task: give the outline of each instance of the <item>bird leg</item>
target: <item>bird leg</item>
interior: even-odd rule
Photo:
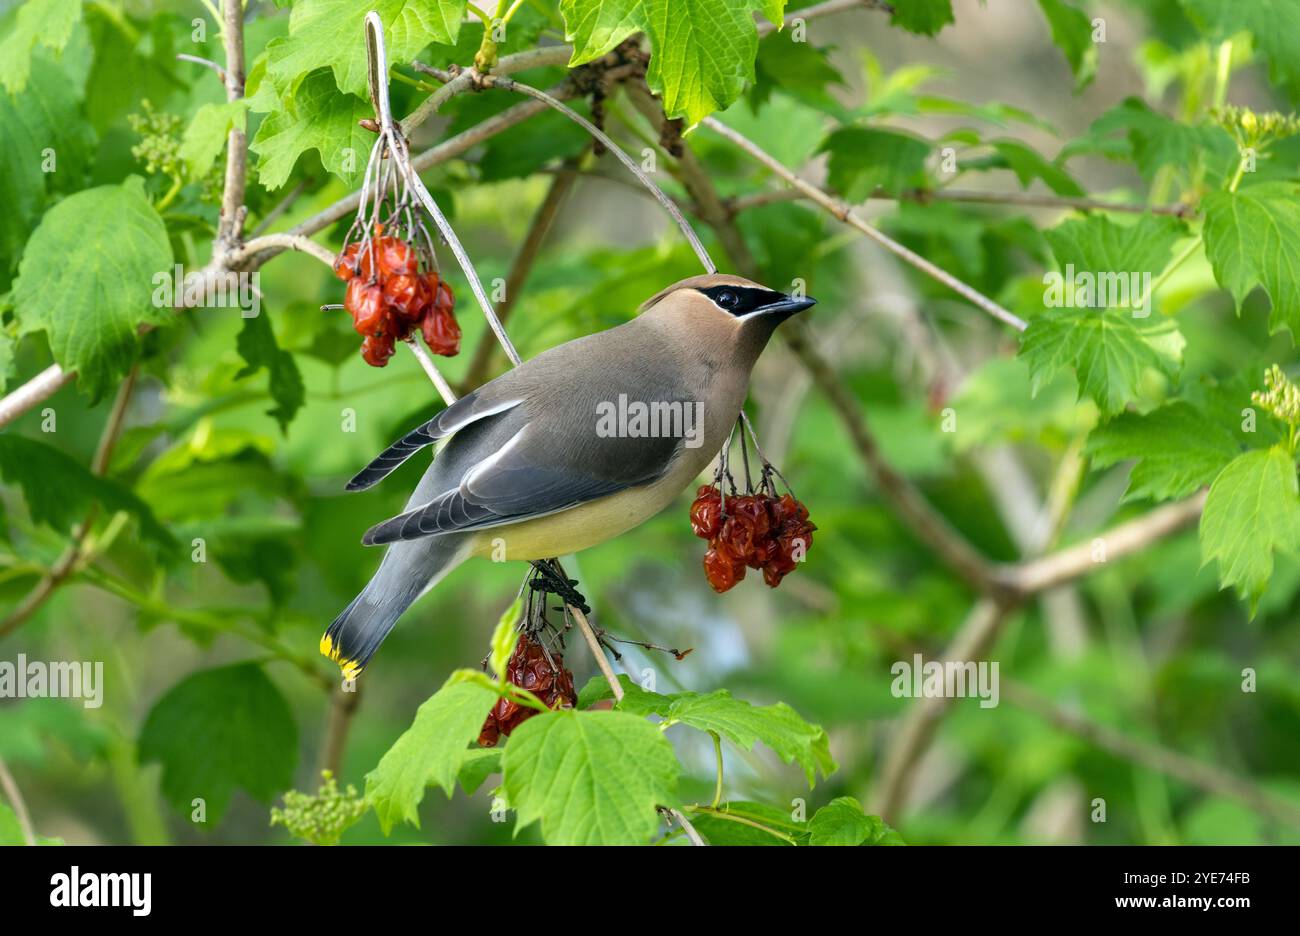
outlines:
[[[584,597],[576,588],[578,580],[568,578],[562,574],[548,561],[531,561],[536,574],[528,584],[535,591],[540,591],[555,595],[568,604],[580,610],[585,614],[591,614],[591,609]]]

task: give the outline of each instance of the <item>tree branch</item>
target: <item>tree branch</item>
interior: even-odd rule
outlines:
[[[1001,687],[1002,696],[1017,706],[1043,718],[1053,725],[1119,758],[1133,762],[1214,794],[1237,800],[1250,809],[1277,822],[1300,828],[1300,805],[1270,793],[1249,780],[1226,771],[1213,764],[1203,762],[1155,744],[1134,739],[1057,704],[1016,681],[1004,680]]]
[[[1196,213],[1195,207],[1188,204],[1150,205],[1135,203],[1109,202],[1095,198],[1054,196],[1025,192],[990,192],[939,188],[935,189],[910,189],[896,194],[877,189],[870,195],[870,199],[914,202],[920,204],[939,202],[1016,205],[1025,207],[1066,208],[1085,211],[1105,211],[1117,213],[1148,214],[1188,218]],[[781,189],[760,192],[727,200],[728,211],[734,214],[766,204],[803,200],[808,196],[796,189]]]
[[[914,701],[892,736],[883,756],[878,788],[873,791],[872,810],[895,824],[906,805],[906,795],[911,787],[913,773],[923,753],[928,748],[951,701],[945,697],[931,696]],[[964,662],[982,659],[992,647],[1010,606],[991,598],[984,598],[976,603],[958,631],[940,657],[942,661]]]
[[[3,759],[0,757],[0,787],[9,801],[17,819],[26,845],[33,846],[37,844],[31,819],[21,792]]]
[[[865,234],[907,263],[954,291],[996,319],[1021,331],[1028,327],[1026,322],[980,292],[881,232],[857,215],[848,204],[802,179],[744,135],[711,117],[706,117],[701,123],[734,144],[842,222]]]
[[[238,244],[242,236],[243,221],[246,210],[244,205],[247,165],[247,140],[245,130],[233,125],[227,137],[227,158],[221,211],[214,253],[219,258]],[[222,0],[223,22],[222,34],[225,48],[226,60],[224,79],[228,101],[233,102],[243,98],[245,83],[245,57],[243,27],[243,6],[241,0]]]

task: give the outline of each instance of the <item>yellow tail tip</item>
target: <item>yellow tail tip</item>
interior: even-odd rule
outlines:
[[[329,635],[325,633],[320,640],[320,653],[339,665],[344,679],[349,680],[355,680],[360,674],[363,668],[359,661],[343,658],[340,649],[335,647]]]

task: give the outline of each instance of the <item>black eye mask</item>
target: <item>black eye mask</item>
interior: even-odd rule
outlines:
[[[712,300],[718,307],[731,314],[739,317],[771,304],[782,301],[787,298],[784,294],[770,290],[758,288],[721,285],[698,290]]]

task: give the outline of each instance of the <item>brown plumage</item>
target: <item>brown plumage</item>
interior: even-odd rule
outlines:
[[[321,649],[355,673],[365,664],[404,608],[468,556],[533,560],[580,551],[626,531],[663,509],[706,467],[724,443],[745,398],[750,371],[778,323],[814,301],[789,297],[735,276],[716,274],[680,280],[647,301],[636,319],[550,349],[480,387],[395,443],[349,483],[351,491],[374,485],[423,446],[444,442],[402,514],[373,527],[364,535],[366,544],[391,544],[375,577],[329,628]],[[601,417],[625,402],[681,415],[672,436],[602,431]],[[688,427],[686,420],[698,414],[703,424]]]

